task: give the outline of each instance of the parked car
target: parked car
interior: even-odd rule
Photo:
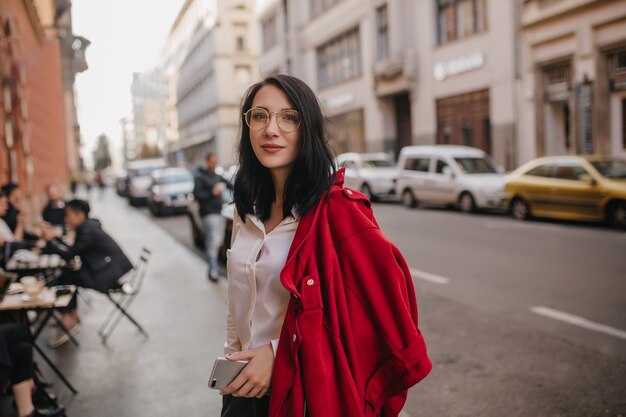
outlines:
[[[506,177],[506,190],[510,199],[510,213],[514,219],[524,220],[534,216],[571,220],[594,221],[606,221],[613,226],[620,229],[626,229],[626,161],[609,157],[583,156],[540,157],[525,164]]]
[[[345,167],[345,186],[359,190],[371,200],[375,201],[381,198],[391,197],[395,196],[396,192],[395,188],[398,170],[392,157],[385,153],[344,153],[337,156],[335,160],[337,167]]]
[[[401,197],[401,202],[408,207],[414,207],[419,204],[449,206],[455,206],[465,212],[472,212],[478,209],[505,209],[506,199],[503,170],[497,167],[488,155],[480,149],[470,147],[450,145],[434,145],[432,146],[409,146],[402,149],[398,161],[398,178],[396,186],[397,195]]]
[[[151,185],[152,179],[151,175],[153,171],[159,170],[165,168],[165,163],[163,159],[148,159],[144,160],[131,161],[127,165],[127,173],[128,177],[127,186],[127,196],[130,204],[134,206],[145,204],[147,201],[148,193],[148,189]]]
[[[186,212],[189,204],[193,197],[194,179],[192,174],[189,170],[182,168],[167,168],[152,172],[152,183],[148,191],[148,206],[152,214],[156,216]]]
[[[232,184],[237,167],[234,165],[227,169],[219,167],[215,171],[231,184],[222,194],[223,204],[221,213],[226,219],[226,225],[224,237],[219,254],[219,258],[220,262],[225,263],[226,259],[226,251],[230,246],[231,235],[234,216],[234,210]],[[204,249],[205,243],[205,234],[199,210],[199,206],[196,200],[192,199],[187,207],[187,215],[189,219],[191,228],[194,245],[200,249]]]
[[[115,189],[117,194],[121,197],[127,197],[127,187],[128,177],[125,171],[124,173],[117,176],[115,180]]]

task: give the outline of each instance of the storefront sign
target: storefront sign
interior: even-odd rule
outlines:
[[[331,97],[324,100],[325,108],[330,109],[341,107],[351,103],[354,101],[354,96],[350,93],[343,94]]]
[[[485,55],[481,52],[477,52],[473,54],[446,62],[439,62],[435,64],[433,72],[434,78],[438,81],[444,81],[447,77],[456,75],[480,68],[485,64]]]

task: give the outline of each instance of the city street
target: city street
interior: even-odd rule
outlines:
[[[626,301],[626,234],[597,225],[536,221],[521,223],[502,215],[492,214],[469,215],[442,209],[408,209],[392,203],[377,203],[375,213],[383,231],[401,249],[414,273],[421,321],[435,369],[428,378],[411,391],[405,410],[407,416],[583,416],[598,415],[617,416],[626,413]],[[186,216],[151,219],[182,243],[191,247],[190,229]]]
[[[397,204],[377,203],[373,209],[384,232],[401,248],[414,274],[422,327],[434,365],[433,372],[410,392],[402,417],[521,416],[626,416],[626,280],[626,234],[593,225],[540,222],[517,223],[505,216],[488,214],[468,215],[441,209],[407,209]],[[206,382],[214,358],[221,354],[225,332],[226,280],[212,285],[206,278],[206,267],[199,251],[191,248],[190,228],[185,215],[154,219],[145,208],[135,209],[109,190],[102,196],[92,191],[93,213],[134,260],[143,245],[151,248],[153,253],[145,286],[131,310],[151,335],[147,340],[124,320],[105,347],[95,332],[111,307],[101,295],[89,292],[91,307],[81,300],[82,331],[78,336],[80,347],[66,345],[48,353],[80,392],[73,397],[43,365],[70,417],[171,416],[219,416],[221,400],[217,392],[207,389]],[[0,414],[10,413],[7,401],[0,405]],[[45,331],[40,343],[52,334],[53,328]]]

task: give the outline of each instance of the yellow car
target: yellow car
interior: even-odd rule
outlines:
[[[534,216],[571,220],[594,221],[605,221],[614,227],[624,230],[626,226],[626,161],[614,158],[593,156],[560,156],[539,158],[529,162],[507,175],[505,188],[509,201],[509,210],[514,219],[524,220]]]

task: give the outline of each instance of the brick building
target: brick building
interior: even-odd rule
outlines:
[[[0,183],[15,181],[21,184],[27,200],[26,208],[37,210],[41,203],[44,185],[52,181],[66,184],[69,176],[67,146],[67,132],[62,71],[62,58],[59,40],[55,33],[47,33],[42,22],[46,8],[42,7],[45,3],[28,0],[1,0],[0,5],[0,112]]]

